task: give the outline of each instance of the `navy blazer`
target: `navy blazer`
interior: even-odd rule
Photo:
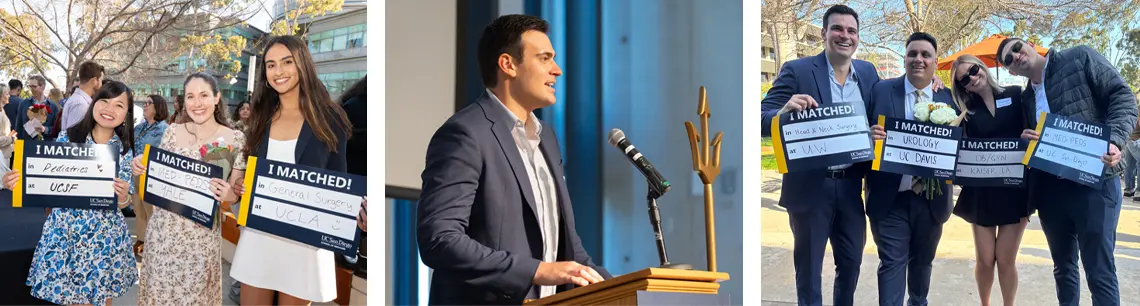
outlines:
[[[886,215],[892,206],[899,191],[902,175],[893,173],[876,171],[868,171],[866,179],[866,211],[869,217],[880,218]],[[873,89],[872,102],[868,104],[868,115],[876,121],[879,115],[906,120],[905,109],[905,76],[896,78],[884,80],[875,85]],[[942,195],[935,197],[932,202],[931,211],[935,220],[946,222],[949,218],[951,209],[952,185],[942,184]],[[961,112],[953,101],[950,89],[943,89],[933,92],[932,101],[947,103],[957,112]]]
[[[347,132],[334,121],[330,120],[334,133],[337,137],[336,153],[329,151],[327,145],[316,138],[311,128],[306,121],[304,122],[298,136],[294,154],[295,156],[295,164],[314,167],[341,172],[347,172],[347,161],[346,157],[347,137]],[[269,139],[269,132],[271,129],[271,123],[267,123],[264,134],[260,143],[258,151],[259,159],[264,159],[268,151]]]
[[[422,190],[418,205],[417,239],[422,261],[433,270],[429,302],[435,305],[520,304],[525,300],[539,297],[539,287],[532,285],[534,276],[541,261],[543,244],[535,207],[535,199],[523,161],[511,133],[514,122],[499,103],[485,93],[479,100],[456,113],[437,130],[428,145],[425,168],[422,174]],[[564,172],[557,138],[549,125],[543,125],[540,148],[552,172],[557,193],[560,230],[557,261],[573,261],[592,267],[605,278],[612,278],[606,270],[594,264],[575,231],[574,214],[564,178]],[[559,292],[572,289],[573,284],[558,287]]]
[[[808,94],[822,106],[832,105],[831,81],[826,56],[821,52],[819,55],[790,61],[783,65],[779,75],[762,101],[762,136],[767,137],[771,136],[771,123],[781,109],[794,94]],[[811,170],[784,174],[781,194],[779,204],[792,212],[802,212],[808,210],[824,200],[825,195],[817,190],[824,182],[827,168]],[[860,60],[853,60],[852,65],[858,79],[859,88],[865,105],[871,102],[872,87],[880,81],[877,70],[873,64]],[[870,162],[857,163],[848,169],[848,176],[861,177],[870,169]]]

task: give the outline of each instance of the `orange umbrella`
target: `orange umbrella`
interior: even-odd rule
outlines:
[[[938,66],[938,70],[950,70],[953,63],[958,57],[964,54],[969,54],[977,57],[983,61],[987,67],[994,68],[998,66],[995,60],[997,49],[1002,40],[1006,39],[1006,36],[994,34],[978,43],[971,45],[956,53],[939,61]],[[1044,55],[1047,53],[1048,49],[1036,45],[1035,49],[1039,54]]]

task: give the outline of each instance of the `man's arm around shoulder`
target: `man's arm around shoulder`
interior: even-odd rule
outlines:
[[[423,186],[418,207],[417,241],[424,264],[436,270],[458,272],[452,274],[467,277],[464,282],[475,287],[486,288],[500,295],[524,295],[531,286],[540,261],[536,259],[489,248],[469,237],[466,233],[482,170],[482,159],[476,143],[468,129],[450,120],[436,132],[428,146],[425,169],[422,175]]]

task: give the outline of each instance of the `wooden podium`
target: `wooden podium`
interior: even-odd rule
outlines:
[[[728,273],[703,271],[654,268],[648,268],[584,287],[580,287],[541,299],[528,301],[523,305],[730,305],[729,296],[718,294],[719,282],[730,279]]]

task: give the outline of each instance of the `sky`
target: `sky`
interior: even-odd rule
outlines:
[[[259,2],[262,7],[254,17],[246,22],[250,25],[268,33],[271,19],[271,12],[273,8],[273,0],[254,0],[254,2]],[[58,82],[64,79],[64,74],[63,70],[58,68],[53,65],[49,67],[50,70],[46,73],[46,77],[50,78]],[[8,12],[13,12],[13,1],[0,1],[0,8]],[[0,72],[0,83],[6,84],[11,77]],[[17,5],[22,7],[22,2]],[[51,88],[49,83],[49,89]]]

